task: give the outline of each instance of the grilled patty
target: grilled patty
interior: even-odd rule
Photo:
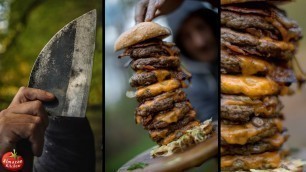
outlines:
[[[177,90],[164,93],[155,97],[151,100],[148,100],[138,106],[136,110],[136,116],[146,116],[154,114],[161,111],[165,111],[174,107],[175,103],[180,102],[186,100],[186,95],[182,89],[177,89]]]
[[[189,76],[185,73],[182,71],[161,70],[154,70],[152,71],[143,71],[135,73],[130,79],[129,82],[132,87],[136,87],[143,86],[151,85],[160,81],[166,80],[171,78],[175,78],[179,80],[183,80],[190,79],[190,76]]]
[[[163,42],[162,40],[156,39],[151,39],[137,44],[133,46],[126,49],[124,53],[119,56],[120,59],[120,57],[129,56],[133,59],[135,60],[140,58],[144,58],[157,57],[157,58],[161,56],[173,56],[171,55],[177,56],[180,54],[180,50],[172,43]]]
[[[135,60],[131,63],[131,68],[136,71],[139,70],[146,70],[165,69],[174,69],[179,67],[180,65],[180,60],[178,56],[161,56],[158,58],[143,58]]]
[[[264,138],[270,137],[274,135],[278,132],[282,132],[283,131],[282,124],[281,120],[276,118],[272,119],[270,118],[268,119],[256,117],[252,117],[254,118],[249,122],[244,124],[234,125],[227,125],[223,123],[221,123],[221,145],[227,145],[232,144],[245,145],[245,144],[258,142]]]
[[[231,29],[222,27],[221,30],[221,45],[230,49],[235,52],[245,55],[254,55],[265,58],[269,58],[289,60],[293,57],[296,49],[296,46],[293,44],[288,42],[278,41],[266,38],[258,38],[252,35],[247,33],[243,33],[232,30]]]
[[[160,129],[155,129],[149,130],[150,137],[151,137],[153,141],[155,141],[160,144],[167,144],[166,141],[169,141],[170,137],[173,140],[175,140],[179,138],[179,135],[175,135],[181,132],[191,128],[194,126],[196,126],[200,123],[197,121],[195,121],[195,115],[196,115],[195,111],[191,110],[183,119],[180,120],[176,123],[170,125],[166,128]],[[173,133],[177,133],[175,134],[173,136]],[[166,139],[167,138],[169,139]]]
[[[248,121],[254,116],[269,117],[273,117],[279,114],[283,106],[278,97],[276,96],[268,96],[259,98],[247,97],[249,96],[229,95],[221,94],[221,118],[227,120],[229,120],[235,122],[244,122]]]
[[[270,61],[266,61],[252,56],[245,56],[232,53],[228,50],[222,49],[221,52],[221,73],[226,74],[234,74],[251,75],[264,76],[268,77],[277,82],[287,84],[285,85],[290,85],[291,83],[296,82],[296,78],[294,73],[292,69],[288,67],[288,62],[278,62],[278,63]]]
[[[287,132],[281,133],[283,134],[278,133],[275,135],[269,138],[264,139],[258,142],[252,144],[240,145],[230,145],[222,146],[221,149],[221,155],[246,155],[257,154],[266,152],[271,151],[275,151],[281,148],[283,144],[288,138],[289,136]]]
[[[297,22],[288,18],[287,17],[284,11],[269,3],[244,3],[242,4],[238,4],[232,5],[222,6],[221,19],[221,23],[223,26],[244,32],[246,32],[258,37],[269,37],[276,40],[280,40],[291,42],[291,41],[296,42],[302,38],[302,31]]]
[[[171,124],[176,122],[184,117],[192,108],[191,104],[188,102],[186,101],[184,102],[175,103],[174,108],[166,110],[167,111],[159,111],[158,114],[151,114],[147,116],[140,116],[136,116],[137,121],[135,122],[140,123],[147,129],[157,129],[164,128]],[[149,121],[147,123],[143,123],[141,121]],[[147,118],[151,119],[153,120],[148,120]]]
[[[248,171],[251,169],[262,169],[264,170],[278,168],[281,163],[281,161],[283,157],[283,151],[277,151],[273,152],[267,152],[259,154],[247,155],[232,155],[222,156],[221,159],[221,170],[224,171]]]

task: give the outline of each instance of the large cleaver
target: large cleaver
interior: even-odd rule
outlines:
[[[53,102],[44,104],[47,111],[51,116],[80,117],[85,117],[91,79],[92,73],[93,58],[95,46],[96,20],[96,11],[92,10],[69,23],[53,36],[40,53],[33,67],[30,78],[29,87],[36,88],[48,91],[54,94],[57,99]]]
[[[73,117],[85,117],[86,110],[92,74],[93,56],[94,56],[96,27],[96,10],[92,10],[69,23],[54,35],[41,51],[32,69],[28,86],[32,88],[36,88],[48,91],[52,93],[56,96],[56,101],[49,103],[44,103],[44,107],[45,107],[50,116]],[[18,153],[25,157],[25,165],[23,171],[29,171],[32,169],[33,157],[31,151],[30,142],[23,140],[17,144]]]

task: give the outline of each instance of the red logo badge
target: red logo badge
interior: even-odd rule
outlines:
[[[11,171],[17,171],[22,169],[24,164],[24,161],[22,157],[18,155],[17,154],[17,153],[14,148],[13,152],[8,152],[3,155],[2,160],[3,161],[1,161],[4,168]]]

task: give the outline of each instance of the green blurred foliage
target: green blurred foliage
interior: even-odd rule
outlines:
[[[101,105],[102,99],[102,80],[101,76],[102,70],[102,17],[101,19],[102,13],[102,2],[97,0],[89,0],[85,1],[81,0],[68,0],[64,1],[60,0],[29,0],[17,1],[6,0],[11,2],[9,16],[9,25],[8,32],[0,34],[0,43],[2,51],[0,55],[0,70],[1,74],[0,81],[0,94],[1,104],[0,108],[5,108],[20,86],[27,86],[29,76],[32,67],[38,54],[51,37],[59,30],[70,21],[88,11],[95,8],[98,10],[99,17],[98,22],[96,47],[93,71],[92,87],[91,88],[89,104],[90,106]]]
[[[97,9],[98,18],[97,21],[97,34],[96,45],[93,69],[93,75],[91,85],[87,117],[88,117],[95,135],[97,155],[97,171],[102,171],[101,164],[102,157],[101,152],[102,136],[101,138],[102,128],[101,122],[102,120],[102,48],[103,44],[102,39],[102,1],[98,0],[25,0],[0,0],[0,15],[1,13],[0,22],[6,20],[9,24],[7,30],[0,29],[0,71],[1,75],[0,80],[0,109],[6,108],[15,94],[20,86],[27,86],[31,70],[37,56],[44,46],[51,38],[55,33],[72,20],[93,9]]]

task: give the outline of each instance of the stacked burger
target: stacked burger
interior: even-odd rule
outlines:
[[[210,120],[201,124],[196,118],[196,113],[182,89],[187,87],[186,80],[190,80],[191,76],[188,72],[181,67],[179,55],[180,55],[179,49],[172,43],[164,42],[162,39],[170,35],[170,31],[166,28],[152,22],[144,22],[134,26],[129,30],[120,35],[115,44],[115,51],[127,48],[119,57],[129,56],[132,60],[131,67],[136,73],[130,78],[130,85],[136,89],[135,96],[139,104],[136,110],[135,117],[137,124],[141,124],[149,133],[151,138],[161,146],[152,151],[152,156],[168,156],[175,152],[179,152],[194,144],[198,143],[207,139],[212,132],[213,128]]]
[[[221,169],[225,171],[235,171],[239,170],[248,171],[252,169],[286,169],[290,171],[297,171],[301,170],[301,164],[297,163],[290,165],[284,160],[287,153],[282,147],[288,136],[286,130],[282,125],[283,115],[281,111],[283,106],[278,96],[293,93],[288,87],[297,80],[293,71],[291,62],[297,49],[297,45],[302,36],[300,28],[296,22],[286,17],[286,13],[269,0],[221,0],[221,107]]]

